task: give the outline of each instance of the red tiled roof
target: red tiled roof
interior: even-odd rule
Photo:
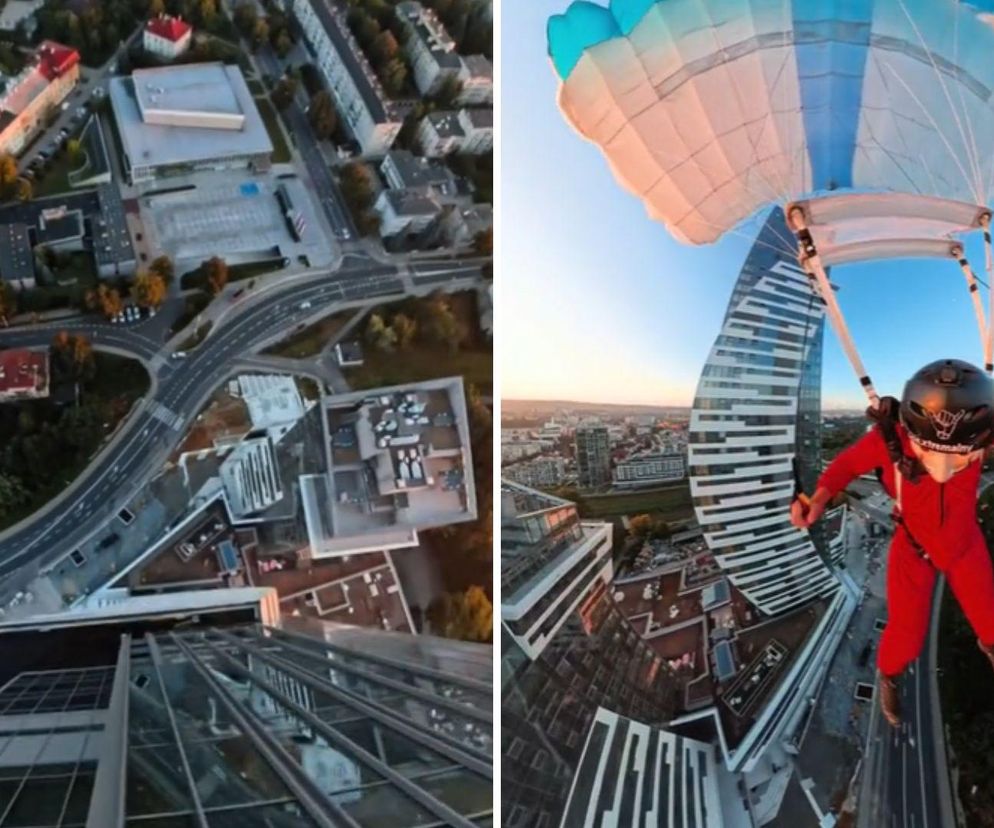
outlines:
[[[0,351],[0,393],[10,393],[44,387],[47,383],[47,353],[21,349]]]
[[[60,76],[80,62],[79,52],[72,48],[50,40],[45,40],[39,46],[37,50],[39,71],[50,81]]]
[[[191,26],[180,18],[165,15],[149,20],[146,25],[146,30],[157,36],[167,39],[173,42],[178,41],[191,31]]]

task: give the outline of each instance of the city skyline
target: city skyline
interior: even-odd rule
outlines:
[[[600,152],[570,129],[556,107],[556,78],[548,59],[545,28],[549,16],[566,10],[566,0],[547,0],[508,7],[503,14],[505,33],[503,112],[507,123],[528,124],[526,129],[505,131],[502,137],[506,171],[502,184],[504,207],[514,224],[502,241],[504,284],[502,298],[509,329],[501,344],[503,399],[575,399],[579,401],[689,406],[710,346],[719,329],[735,278],[766,215],[756,216],[712,246],[689,247],[672,240],[663,226],[650,220],[638,200],[620,189]],[[865,363],[881,393],[899,396],[906,378],[921,365],[940,357],[962,358],[979,365],[982,355],[969,296],[955,261],[899,260],[839,267],[832,273],[842,309]],[[862,410],[867,403],[833,332],[825,332],[823,410]],[[984,282],[982,248],[978,239],[967,240],[967,255]],[[894,344],[896,331],[916,333]]]

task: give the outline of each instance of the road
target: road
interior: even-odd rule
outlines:
[[[339,189],[331,174],[329,165],[321,152],[318,141],[308,120],[295,99],[281,114],[291,131],[299,154],[315,187],[320,202],[325,211],[334,233],[341,242],[358,239],[359,235]],[[256,51],[253,57],[262,73],[277,79],[285,73],[284,65],[267,44]]]
[[[61,518],[53,521],[42,511],[0,541],[0,573],[5,594],[23,586],[22,580],[68,554],[76,545],[95,532],[150,478],[181,439],[189,423],[213,391],[232,373],[234,360],[263,347],[266,341],[339,303],[404,293],[404,284],[396,267],[352,258],[350,264],[335,272],[320,272],[254,296],[231,308],[205,341],[185,359],[170,359],[161,343],[144,335],[140,328],[120,328],[96,321],[48,325],[0,331],[0,345],[48,346],[55,331],[65,329],[90,335],[96,347],[112,347],[139,356],[155,365],[153,387],[139,410],[132,415],[117,441],[91,464],[66,498],[53,509]],[[479,267],[456,264],[448,271],[448,281],[478,278]],[[19,569],[19,578],[9,577]]]
[[[944,762],[941,769],[935,759],[934,733],[941,733],[941,710],[934,709],[929,690],[928,640],[923,653],[908,669],[902,678],[900,688],[903,719],[900,729],[891,728],[879,713],[878,700],[874,699],[868,739],[869,749],[865,757],[857,822],[859,828],[947,828],[941,818],[938,792],[941,788],[940,773],[948,773]],[[938,633],[934,623],[929,632],[929,638]]]

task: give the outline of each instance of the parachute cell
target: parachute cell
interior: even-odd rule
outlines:
[[[764,207],[841,191],[901,193],[977,205],[988,205],[994,174],[994,60],[994,3],[937,0],[615,0],[607,7],[579,1],[548,22],[550,56],[561,81],[558,103],[572,126],[601,148],[621,185],[643,200],[650,215],[665,223],[674,237],[695,244],[711,242]],[[891,227],[888,235],[900,239],[900,228]]]

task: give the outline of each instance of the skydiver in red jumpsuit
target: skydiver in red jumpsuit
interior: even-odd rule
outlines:
[[[899,407],[899,422],[892,418],[898,401],[886,398],[876,426],[836,458],[820,477],[813,497],[796,499],[790,508],[793,525],[806,528],[819,518],[828,502],[858,476],[882,468],[882,485],[895,502],[895,529],[889,550],[887,568],[888,620],[880,641],[877,660],[882,714],[893,727],[901,723],[896,681],[907,665],[919,655],[926,635],[936,572],[942,572],[976,634],[978,645],[994,666],[994,573],[989,553],[976,516],[978,487],[985,448],[990,445],[994,426],[994,382],[978,368],[958,360],[940,360],[924,367],[906,384]]]

